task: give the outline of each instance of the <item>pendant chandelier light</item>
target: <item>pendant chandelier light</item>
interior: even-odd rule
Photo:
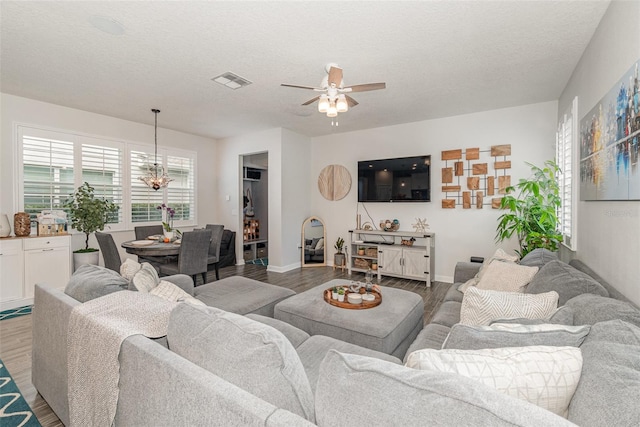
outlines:
[[[173,181],[165,171],[164,167],[157,162],[157,114],[161,111],[158,109],[153,109],[151,110],[155,115],[155,141],[154,162],[153,166],[149,165],[146,174],[138,179],[142,180],[148,187],[157,190],[168,186],[169,182]]]

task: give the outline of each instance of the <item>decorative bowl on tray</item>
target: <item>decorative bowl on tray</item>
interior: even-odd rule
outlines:
[[[391,232],[398,231],[400,226],[398,219],[388,220],[389,219],[380,222],[380,228],[385,231],[387,232]]]

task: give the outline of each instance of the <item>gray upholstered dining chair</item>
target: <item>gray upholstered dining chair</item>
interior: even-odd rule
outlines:
[[[159,272],[161,276],[177,274],[185,274],[191,276],[195,286],[197,274],[201,274],[203,279],[203,283],[206,283],[207,265],[209,247],[211,239],[211,230],[204,229],[202,230],[196,230],[182,233],[180,248],[177,262],[159,265]]]
[[[105,233],[100,232],[96,232],[95,234],[101,251],[104,259],[105,267],[120,273],[121,259],[116,245],[113,239],[112,235]]]
[[[163,225],[151,225],[149,226],[138,226],[134,227],[135,236],[136,240],[143,240],[150,236],[155,235],[163,235]]]
[[[207,230],[211,230],[212,234],[211,241],[209,247],[207,265],[208,263],[208,270],[212,268],[215,270],[216,280],[219,280],[219,271],[220,251],[222,238],[224,229],[224,225],[211,224],[207,224],[206,227]]]

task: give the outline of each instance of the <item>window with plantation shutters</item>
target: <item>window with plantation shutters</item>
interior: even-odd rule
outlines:
[[[174,221],[187,221],[195,219],[194,212],[195,199],[194,176],[194,162],[193,158],[183,157],[168,155],[167,157],[168,173],[170,177],[174,179],[167,188],[167,205],[174,209],[176,213],[174,217]]]
[[[96,196],[105,198],[116,204],[119,208],[118,212],[108,219],[108,223],[123,223],[123,144],[109,144],[105,141],[91,140],[83,137],[81,145],[81,182],[88,182],[95,190]]]
[[[164,197],[164,190],[155,191],[139,179],[146,174],[148,166],[154,163],[154,157],[153,146],[146,150],[142,150],[134,149],[130,151],[130,164],[131,170],[130,177],[131,219],[132,224],[152,222],[159,223],[162,219],[162,212],[156,208],[163,203]],[[159,154],[157,163],[162,164],[162,159]]]
[[[576,225],[576,215],[577,193],[574,180],[575,148],[575,141],[577,137],[577,96],[572,103],[571,110],[565,114],[559,124],[556,136],[556,160],[559,167],[560,171],[557,177],[560,191],[561,205],[558,211],[559,226],[563,239],[563,243],[572,250],[576,250],[576,241],[574,232]]]

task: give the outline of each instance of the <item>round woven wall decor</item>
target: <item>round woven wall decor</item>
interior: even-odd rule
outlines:
[[[325,199],[334,201],[343,199],[349,192],[351,187],[351,176],[348,170],[343,165],[329,165],[322,169],[318,178],[318,187],[320,192]]]
[[[14,232],[16,236],[20,237],[29,236],[31,233],[31,222],[29,214],[25,212],[19,212],[14,215]]]

